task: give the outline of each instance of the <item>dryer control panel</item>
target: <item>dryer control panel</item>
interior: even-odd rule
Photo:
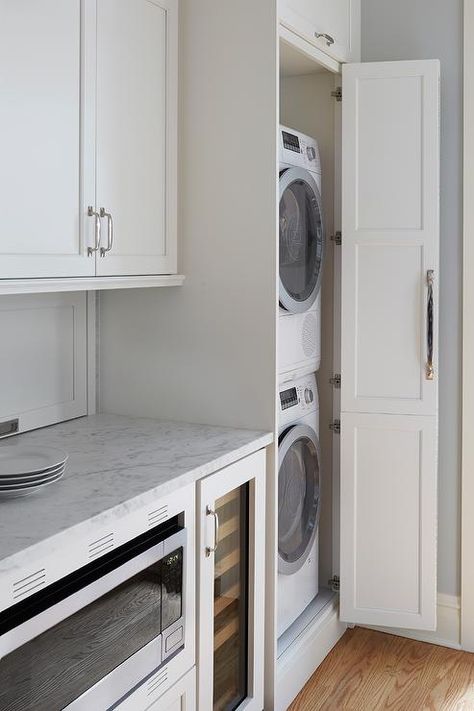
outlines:
[[[319,410],[319,400],[316,380],[316,376],[314,375],[304,376],[292,381],[288,381],[280,385],[279,392],[279,423],[280,427],[291,423],[299,419],[309,413]]]
[[[321,170],[320,155],[317,140],[306,135],[283,126],[280,126],[280,170],[286,167],[295,166],[301,167],[320,174]]]

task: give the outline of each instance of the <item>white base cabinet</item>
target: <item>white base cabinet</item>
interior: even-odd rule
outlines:
[[[340,62],[360,61],[361,4],[359,0],[280,0],[279,7],[280,22],[287,28],[330,56]]]
[[[260,451],[199,482],[198,487],[198,588],[199,592],[198,627],[198,702],[200,711],[220,711],[244,708],[249,711],[262,711],[263,704],[264,648],[264,590],[265,520],[265,450]]]

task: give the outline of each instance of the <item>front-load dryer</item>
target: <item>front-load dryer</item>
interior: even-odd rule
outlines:
[[[319,401],[315,375],[311,374],[279,387],[278,508],[278,560],[277,631],[279,638],[301,614],[318,593],[320,490]]]
[[[280,127],[279,218],[279,291],[280,313],[279,344],[280,374],[314,372],[319,368],[321,355],[321,307],[320,294],[325,248],[325,236],[323,224],[321,196],[321,167],[318,145],[316,140],[285,127]]]

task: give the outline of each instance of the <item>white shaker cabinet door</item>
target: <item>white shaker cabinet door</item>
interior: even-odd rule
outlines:
[[[343,621],[433,630],[436,623],[436,556],[438,373],[439,183],[439,64],[436,60],[349,65],[343,67],[343,171],[341,461],[341,610]]]
[[[345,411],[430,415],[436,413],[438,383],[437,334],[436,322],[438,297],[439,265],[439,63],[434,61],[394,62],[343,66],[343,157],[342,338],[342,366],[344,373],[341,409]],[[431,272],[433,277],[433,353],[429,353],[431,290],[428,282]],[[435,375],[429,380],[427,371],[431,359]]]
[[[81,48],[94,41],[95,23],[89,0],[0,0],[0,192],[1,216],[0,239],[0,278],[83,276],[93,275],[95,270],[94,259],[87,256],[87,246],[93,242],[90,221],[87,217],[87,205],[94,202],[93,147],[90,139],[94,136],[92,99],[94,92],[89,80],[89,64],[81,61]],[[86,87],[93,90],[86,96]]]
[[[360,0],[280,0],[279,5],[280,20],[285,26],[337,60],[343,62],[360,60],[360,39],[361,5]]]
[[[177,112],[177,0],[97,0],[97,209],[102,208],[102,252],[97,255],[97,275],[113,275],[166,274],[176,272],[176,152]]]

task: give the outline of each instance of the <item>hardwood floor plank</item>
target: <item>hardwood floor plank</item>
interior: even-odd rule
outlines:
[[[289,711],[474,711],[474,655],[362,628],[356,628],[347,632],[324,661],[289,708]]]

